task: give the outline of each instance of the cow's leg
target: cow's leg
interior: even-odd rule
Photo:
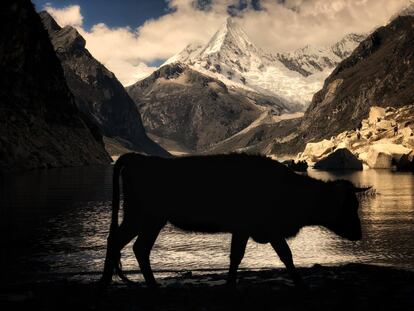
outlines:
[[[150,264],[150,253],[153,246],[155,242],[162,227],[157,226],[152,228],[140,231],[138,238],[135,243],[133,247],[134,252],[147,285],[147,286],[152,287],[156,287],[157,285],[156,281],[153,274]]]
[[[246,247],[249,237],[248,235],[236,233],[233,233],[232,236],[231,245],[230,260],[230,264],[227,283],[230,285],[235,285],[237,278],[237,271],[240,264],[244,256]]]
[[[111,232],[107,240],[107,250],[105,262],[103,275],[101,279],[101,284],[104,286],[108,285],[111,282],[114,270],[119,263],[122,249],[137,235],[136,231],[133,226],[123,223],[113,232]]]
[[[273,241],[271,243],[272,246],[278,255],[279,257],[286,267],[289,274],[293,280],[296,287],[301,287],[303,286],[302,280],[295,267],[293,261],[293,257],[290,249],[285,239],[281,238]]]

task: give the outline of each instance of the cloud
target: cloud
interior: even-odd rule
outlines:
[[[257,45],[267,51],[287,51],[297,49],[307,44],[316,45],[324,45],[333,43],[349,33],[367,33],[379,26],[386,24],[392,16],[406,5],[410,0],[259,0],[168,0],[169,10],[161,18],[148,20],[136,30],[128,27],[112,28],[102,23],[93,26],[88,32],[82,28],[83,18],[78,4],[58,10],[49,5],[45,7],[61,26],[70,25],[77,27],[86,40],[88,49],[95,57],[116,74],[119,80],[126,86],[153,70],[149,64],[155,60],[166,59],[183,49],[187,44],[195,42],[205,43],[225,21],[229,14],[237,16],[237,21]]]
[[[59,9],[57,9],[51,6],[51,4],[45,4],[47,5],[43,8],[50,13],[59,24],[64,26],[68,25],[76,27],[78,27],[82,26],[83,22],[83,17],[81,14],[81,9],[79,5],[75,5],[69,6]]]

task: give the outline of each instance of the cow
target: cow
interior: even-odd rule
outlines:
[[[295,236],[304,226],[324,226],[338,235],[352,241],[362,239],[361,226],[358,214],[359,204],[356,193],[368,190],[357,188],[350,182],[344,180],[325,182],[295,173],[284,165],[267,157],[239,154],[204,156],[193,156],[178,158],[161,158],[130,153],[120,157],[114,165],[113,182],[112,218],[107,243],[107,251],[101,285],[105,287],[110,284],[114,271],[124,280],[128,281],[122,271],[120,263],[121,251],[132,239],[137,238],[133,246],[133,250],[146,283],[150,287],[157,286],[150,264],[149,254],[161,229],[168,223],[186,231],[209,233],[231,233],[230,265],[227,280],[228,284],[235,284],[238,267],[244,255],[249,237],[259,243],[270,243],[279,257],[286,267],[295,285],[299,286],[303,284],[295,268],[291,251],[285,239]],[[118,217],[120,202],[119,178],[121,174],[123,183],[123,222],[118,226]]]

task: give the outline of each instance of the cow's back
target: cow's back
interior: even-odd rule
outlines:
[[[296,174],[281,164],[266,158],[241,155],[228,155],[226,156],[192,157],[168,159],[138,156],[125,167],[123,174],[125,188],[133,202],[128,208],[136,210],[140,215],[159,217],[163,217],[179,227],[186,230],[210,232],[219,232],[248,231],[252,234],[265,235],[279,231],[281,235],[291,236],[297,233],[300,228],[298,208],[300,209],[301,200],[296,200],[299,190],[294,187],[299,187],[304,178]]]

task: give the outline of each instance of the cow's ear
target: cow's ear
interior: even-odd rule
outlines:
[[[353,190],[355,194],[356,193],[362,193],[368,191],[372,189],[372,187],[360,188],[356,187],[355,186]]]

